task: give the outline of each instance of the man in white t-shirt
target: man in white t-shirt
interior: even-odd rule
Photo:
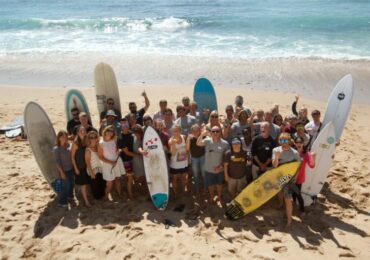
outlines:
[[[321,115],[319,110],[313,110],[311,114],[313,120],[308,123],[305,125],[305,129],[307,132],[311,137],[310,143],[308,147],[310,148],[316,138],[318,134],[321,129],[321,125],[322,125],[320,118]]]

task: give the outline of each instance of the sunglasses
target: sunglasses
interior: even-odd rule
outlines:
[[[215,133],[220,133],[220,131],[218,130],[213,130],[210,132]]]
[[[289,143],[289,140],[287,139],[280,139],[279,142],[282,143]]]

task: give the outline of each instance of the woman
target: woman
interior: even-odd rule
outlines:
[[[74,168],[75,174],[75,181],[76,185],[80,185],[83,198],[86,207],[92,207],[88,199],[87,189],[90,182],[90,178],[87,172],[87,168],[85,160],[85,152],[87,143],[86,130],[81,124],[77,129],[77,135],[72,145],[71,153],[72,159],[72,163]]]
[[[116,139],[115,130],[112,126],[107,126],[102,133],[102,139],[99,144],[98,149],[98,153],[101,160],[102,164],[103,177],[106,182],[106,188],[105,193],[106,197],[109,201],[113,201],[111,193],[113,187],[113,183],[114,183],[116,191],[119,197],[121,196],[121,188],[120,179],[121,175],[125,175],[126,173],[124,168],[123,163],[119,155],[118,150],[116,143]]]
[[[186,147],[187,153],[191,155],[191,161],[192,171],[194,179],[196,192],[198,194],[200,190],[201,183],[203,183],[204,179],[204,162],[205,158],[204,157],[205,151],[204,147],[199,146],[196,144],[197,140],[201,133],[201,129],[199,125],[193,125],[191,128],[191,133],[187,138],[186,143]]]
[[[56,161],[60,179],[62,179],[63,186],[64,186],[62,191],[58,198],[58,205],[62,207],[68,207],[68,200],[72,201],[74,197],[73,193],[74,185],[74,173],[73,166],[71,158],[71,147],[68,141],[68,133],[62,130],[58,132],[56,140],[56,145],[53,150]]]
[[[305,180],[305,173],[306,165],[311,168],[315,167],[316,154],[312,152],[307,152],[304,145],[304,139],[300,137],[297,137],[294,139],[294,143],[301,158],[301,162],[300,168],[295,178],[296,178],[296,186],[297,186],[299,190],[298,194],[297,192],[293,193],[293,200],[297,199],[299,203],[301,213],[301,217],[305,215],[304,206],[304,202],[300,192],[301,191],[301,187]]]
[[[223,125],[222,127],[219,118],[219,116],[218,112],[214,110],[210,113],[209,122],[202,128],[209,132],[211,131],[212,127],[217,126],[221,129],[223,129]]]
[[[85,154],[85,159],[87,167],[88,172],[91,179],[90,186],[91,184],[91,189],[94,199],[101,199],[105,194],[106,182],[103,178],[102,171],[102,165],[98,153],[99,137],[97,132],[92,131],[87,134],[87,148]]]
[[[146,153],[142,150],[143,142],[143,130],[141,126],[137,124],[132,127],[132,131],[134,136],[133,143],[133,153],[132,151],[133,160],[132,158],[134,176],[135,182],[139,184],[142,188],[146,188],[144,163],[143,160],[143,154]]]
[[[225,180],[228,185],[228,191],[233,199],[237,194],[241,192],[247,184],[246,179],[247,154],[247,152],[242,150],[242,141],[238,138],[233,138],[231,142],[231,150],[226,151],[224,159],[224,168]]]
[[[272,161],[273,167],[277,167],[282,164],[294,161],[300,161],[300,157],[297,151],[291,147],[291,137],[289,133],[281,133],[279,137],[279,144],[281,145],[273,149]],[[295,181],[290,181],[283,189],[283,191],[279,195],[280,202],[284,201],[286,208],[287,222],[286,227],[290,227],[292,222],[292,213],[293,209],[292,200],[292,195],[294,192],[297,193],[299,192],[298,188],[295,184]]]
[[[168,143],[169,145],[171,154],[170,165],[171,180],[172,186],[175,196],[177,195],[177,181],[180,175],[182,184],[182,188],[183,192],[187,192],[187,186],[188,164],[188,156],[186,148],[185,136],[181,134],[181,128],[179,125],[175,125],[172,129],[173,136],[170,139]]]
[[[151,116],[147,115],[146,114],[143,118],[144,127],[151,126],[153,127],[153,120]]]
[[[244,129],[250,126],[248,119],[249,118],[248,114],[246,110],[241,110],[238,116],[238,122],[232,124],[229,134],[228,136],[225,132],[225,137],[229,137],[230,140],[236,137],[241,138]]]
[[[284,121],[282,115],[280,114],[278,114],[274,116],[273,119],[273,123],[280,127],[283,125],[284,125]]]

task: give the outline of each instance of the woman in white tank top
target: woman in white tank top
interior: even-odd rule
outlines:
[[[171,154],[170,165],[170,169],[172,186],[174,194],[177,195],[177,179],[181,176],[182,188],[182,192],[187,192],[187,186],[188,164],[188,154],[186,149],[186,145],[185,138],[181,133],[181,128],[178,124],[172,127],[172,133],[173,135],[170,139],[168,143],[170,147]]]
[[[91,182],[90,182],[92,194],[95,199],[101,199],[105,194],[106,183],[102,175],[102,165],[100,159],[98,155],[98,132],[92,131],[87,134],[88,145],[85,153],[85,159],[88,173],[91,178]]]
[[[98,149],[98,153],[100,158],[102,162],[102,170],[104,181],[105,179],[107,183],[105,192],[108,200],[112,201],[113,199],[111,193],[113,186],[114,181],[116,191],[119,197],[121,194],[121,188],[120,179],[121,175],[125,175],[126,173],[124,168],[123,163],[119,155],[115,139],[115,129],[111,126],[107,126],[102,133],[102,139],[99,144]]]

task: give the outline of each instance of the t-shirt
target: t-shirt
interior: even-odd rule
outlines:
[[[261,135],[257,135],[252,142],[252,157],[256,156],[259,160],[261,163],[265,163],[268,159],[271,159],[272,155],[272,151],[277,145],[276,141],[270,136],[267,138],[265,138]],[[254,159],[254,164],[258,166],[257,162]],[[271,164],[267,165],[271,167]]]
[[[53,148],[53,152],[58,166],[64,171],[69,171],[73,169],[73,167],[71,155],[71,145],[66,145],[68,146],[60,147],[56,146]]]
[[[182,118],[178,118],[175,122],[175,124],[177,124],[181,126],[181,134],[187,136],[189,134],[191,126],[192,126],[197,123],[197,119],[195,117],[188,115],[186,115],[186,116]]]
[[[164,114],[160,111],[156,112],[153,116],[153,119],[154,121],[158,119],[164,120]],[[172,119],[175,120],[174,114],[173,116],[172,114]]]
[[[67,131],[69,135],[75,134],[74,133],[74,128],[79,125],[80,125],[80,121],[77,121],[73,119],[72,118],[69,122],[68,120],[67,127]]]
[[[132,133],[129,133],[125,134],[121,133],[121,138],[117,141],[117,145],[119,149],[123,149],[127,147],[128,151],[133,152],[133,138]],[[132,156],[127,155],[122,151],[120,154],[121,158],[123,162],[131,161],[132,160]]]
[[[211,137],[207,137],[202,141],[204,141],[205,147],[205,171],[212,173],[219,173],[215,171],[215,167],[219,166],[222,164],[223,160],[224,152],[228,150],[230,147],[227,141],[226,141],[222,139],[220,141],[214,142],[212,138]]]
[[[199,158],[203,156],[204,156],[205,152],[205,148],[203,146],[199,146],[195,143],[197,143],[197,139],[198,138],[194,137],[190,140],[190,154],[192,157],[193,158]]]
[[[250,125],[246,124],[242,125],[239,121],[234,123],[233,123],[231,127],[231,132],[230,141],[233,138],[237,137],[241,138],[243,135],[243,130],[247,128]]]
[[[141,108],[140,110],[136,111],[135,115],[136,119],[136,123],[140,125],[143,125],[143,117],[146,111],[145,112],[145,108]],[[127,114],[126,118],[128,116]]]
[[[240,179],[246,176],[246,164],[247,152],[246,152],[242,150],[241,151],[237,153],[230,150],[228,150],[225,154],[224,158],[224,162],[229,164],[228,165],[228,176],[234,179]]]
[[[308,135],[315,136],[316,136],[321,124],[321,123],[317,125],[313,122],[315,121],[311,121],[305,125],[305,130],[310,134]]]
[[[306,133],[305,132],[302,138],[304,142],[303,143],[304,146],[307,146],[308,145],[310,140],[310,136]],[[293,139],[296,139],[298,136],[298,134],[296,133],[293,134]]]
[[[281,152],[281,155],[279,159],[279,165],[290,162],[295,161],[300,161],[301,159],[300,155],[299,155],[298,151],[290,147],[288,150],[284,150],[283,151],[282,146],[280,146],[273,149],[272,158],[272,160],[274,160],[276,156],[276,152]]]

